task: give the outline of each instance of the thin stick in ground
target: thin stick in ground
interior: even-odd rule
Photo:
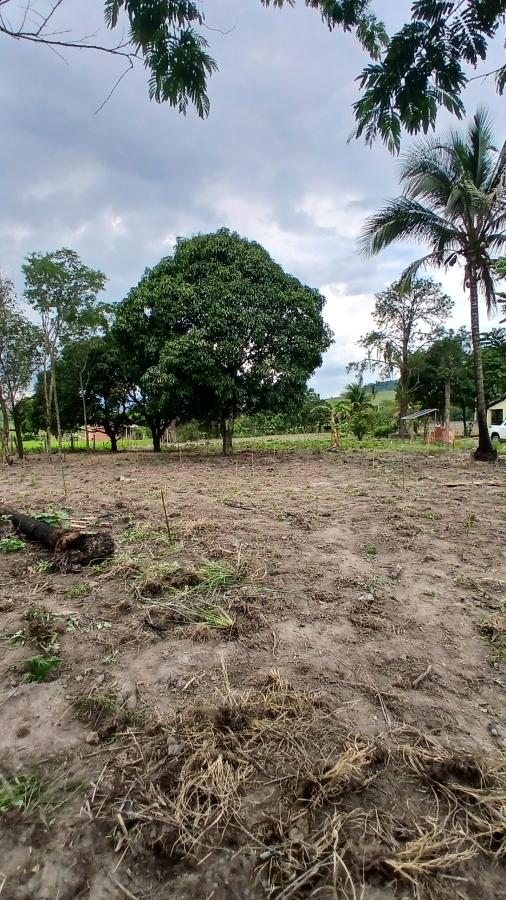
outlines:
[[[169,522],[166,505],[164,491],[161,491],[161,496],[164,514],[167,531],[170,543],[172,543],[172,534]]]

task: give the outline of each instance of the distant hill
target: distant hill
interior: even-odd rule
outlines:
[[[375,383],[372,382],[364,385],[365,389],[372,394],[374,389],[375,391],[374,396],[376,403],[380,405],[386,401],[395,400],[397,384],[397,380],[388,380]],[[334,402],[343,398],[343,394],[336,397],[325,398],[330,402]]]
[[[388,380],[374,383],[372,382],[363,386],[372,393],[374,388],[376,394],[382,393],[386,391],[395,391],[397,387],[397,380]]]

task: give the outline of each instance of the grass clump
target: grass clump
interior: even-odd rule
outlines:
[[[47,681],[50,675],[56,672],[60,666],[61,662],[60,656],[56,655],[48,656],[36,655],[27,660],[25,664],[25,670],[24,681],[30,683],[41,683]]]
[[[171,587],[180,587],[182,571],[181,566],[176,562],[161,562],[152,565],[143,570],[137,572],[134,579],[134,584],[136,592],[140,595],[144,595],[155,596],[161,593],[164,588]]]
[[[47,655],[54,654],[59,648],[59,644],[55,624],[57,620],[55,615],[45,607],[39,604],[32,604],[24,614],[24,618],[27,623],[26,635],[29,642]]]
[[[237,853],[257,851],[256,868],[264,894],[285,900],[313,896],[355,900],[369,893],[371,885],[388,883],[392,896],[447,898],[449,880],[461,881],[463,864],[470,884],[496,872],[506,853],[506,754],[477,755],[438,742],[436,738],[402,724],[375,736],[349,733],[330,697],[292,687],[275,669],[254,689],[233,691],[225,669],[222,689],[198,697],[184,696],[178,708],[143,734],[142,751],[135,735],[109,763],[109,772],[90,800],[97,819],[121,820],[121,828],[114,833],[115,851],[152,854],[154,865],[177,862],[207,879],[216,859],[218,868],[229,853],[231,833]],[[194,894],[205,893],[197,877]]]
[[[24,646],[27,642],[27,635],[25,629],[19,629],[8,638],[8,644],[12,647],[17,647]]]
[[[45,783],[38,777],[34,775],[22,774],[13,777],[9,779],[0,774],[0,812],[7,812],[12,810],[33,811],[38,805],[45,790]]]
[[[225,590],[238,584],[242,577],[243,573],[243,566],[239,557],[235,565],[231,565],[228,561],[220,560],[207,562],[200,567],[196,572],[198,583],[196,587],[196,591],[212,594],[225,591]]]
[[[0,552],[5,554],[17,552],[25,548],[26,544],[24,541],[18,538],[13,537],[11,538],[7,538],[0,540]]]
[[[220,606],[212,608],[203,607],[197,610],[195,614],[198,621],[211,629],[224,630],[228,630],[233,628],[235,624],[235,620],[226,609]]]
[[[103,691],[92,691],[88,694],[75,699],[72,704],[75,715],[81,721],[99,734],[104,739],[111,739],[119,732],[124,731],[129,727],[140,724],[142,720],[141,714],[135,710],[128,709],[121,705],[113,692],[109,690]]]
[[[176,535],[172,528],[170,533],[160,528],[153,527],[152,525],[143,523],[132,523],[127,529],[120,538],[120,542],[130,544],[137,544],[148,550],[154,546],[158,547],[165,546],[173,546],[176,541]]]
[[[480,631],[481,635],[490,646],[490,660],[493,665],[496,665],[506,661],[506,611],[501,608],[481,621],[480,626]]]
[[[70,600],[77,599],[84,596],[88,595],[92,589],[90,584],[86,582],[82,582],[64,591],[64,596],[66,600]]]

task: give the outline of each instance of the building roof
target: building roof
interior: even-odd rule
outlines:
[[[487,406],[487,409],[489,409],[496,405],[505,401],[506,399],[506,394],[503,395],[495,399],[492,403]]]
[[[431,408],[429,409],[424,409],[406,416],[402,417],[402,421],[408,421],[417,419],[423,417],[432,413],[437,412],[437,408]]]

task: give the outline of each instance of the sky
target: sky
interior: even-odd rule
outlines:
[[[284,268],[326,296],[325,317],[334,332],[335,341],[310,383],[322,396],[336,395],[351,379],[345,365],[361,357],[357,340],[371,328],[374,296],[398,276],[407,263],[424,252],[402,244],[372,259],[361,257],[355,244],[365,218],[398,192],[399,161],[379,143],[369,148],[349,137],[354,125],[352,106],[359,94],[355,79],[368,60],[353,36],[327,30],[316,13],[299,3],[295,8],[265,9],[258,0],[215,0],[207,6],[207,36],[220,69],[210,81],[211,115],[202,122],[191,109],[185,117],[168,106],[149,102],[146,73],[140,64],[125,77],[101,111],[96,113],[125,67],[121,61],[97,52],[68,50],[63,59],[46,48],[0,36],[0,114],[3,127],[0,145],[0,267],[23,292],[21,265],[28,252],[73,247],[87,265],[103,270],[109,276],[105,299],[119,301],[149,267],[171,252],[176,237],[227,227],[261,243]],[[103,24],[103,0],[64,0],[54,29],[94,35],[94,42],[112,42]],[[468,112],[485,103],[495,118],[500,143],[503,139],[505,98],[496,97],[492,80],[478,80],[469,87],[464,98]],[[455,302],[452,326],[468,325],[469,312],[458,267],[437,276]],[[391,30],[409,18],[409,2],[377,0],[376,8]],[[487,66],[501,60],[504,36],[497,38]],[[12,20],[23,7],[22,0],[10,0]],[[441,114],[439,124],[443,130],[455,122]],[[48,0],[33,0],[33,6],[43,12]],[[483,312],[482,327],[498,324]]]

